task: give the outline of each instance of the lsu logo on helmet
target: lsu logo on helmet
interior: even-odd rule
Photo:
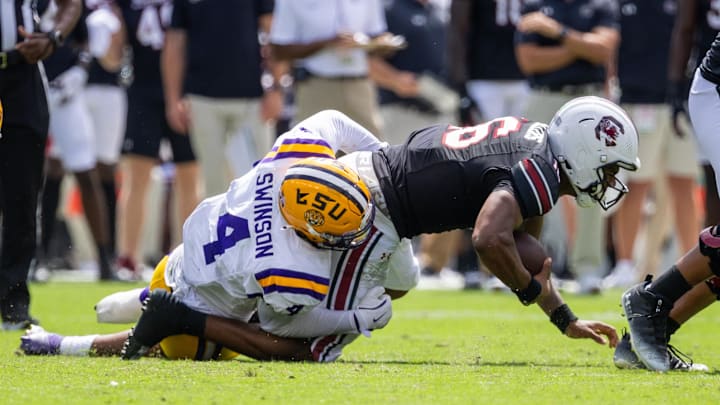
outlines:
[[[338,160],[326,158],[308,158],[298,161],[289,168],[280,187],[280,211],[289,226],[295,230],[304,238],[319,247],[342,250],[360,245],[367,239],[374,217],[374,208],[369,188],[355,172]]]

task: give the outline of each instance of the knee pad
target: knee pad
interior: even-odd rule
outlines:
[[[717,276],[720,276],[720,235],[718,235],[718,226],[713,226],[705,229],[700,233],[699,240],[699,249],[702,255],[703,255],[709,258],[711,271]]]
[[[717,300],[720,300],[720,277],[713,277],[711,278],[706,280],[705,282],[708,287],[712,293],[716,295]]]

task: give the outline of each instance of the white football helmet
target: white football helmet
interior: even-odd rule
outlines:
[[[574,99],[563,105],[553,118],[548,129],[548,138],[553,154],[574,188],[578,205],[588,207],[597,202],[605,211],[615,205],[629,189],[615,176],[619,168],[634,171],[640,167],[640,161],[638,157],[638,133],[632,121],[625,111],[614,103],[600,97],[588,96]]]

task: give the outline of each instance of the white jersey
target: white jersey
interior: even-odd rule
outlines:
[[[279,209],[278,198],[280,185],[287,168],[299,159],[310,157],[335,157],[335,151],[377,150],[382,144],[372,134],[338,111],[323,111],[308,118],[277,139],[271,151],[246,174],[232,182],[228,192],[203,200],[183,225],[183,250],[170,256],[182,256],[180,266],[170,266],[165,278],[180,299],[193,308],[216,315],[245,320],[261,299],[279,313],[294,315],[322,302],[330,289],[331,251],[315,248],[288,229]]]
[[[322,315],[313,313],[325,310],[344,311],[357,308],[359,300],[372,288],[378,286],[400,291],[407,291],[416,286],[419,276],[419,267],[414,257],[410,240],[400,239],[391,220],[383,211],[378,209],[367,242],[354,249],[343,251],[332,251],[330,282],[328,292],[322,304],[309,313],[290,318],[280,313],[263,310],[263,306],[259,307],[260,324],[263,330],[282,336],[312,338],[311,348],[314,360],[321,362],[335,361],[341,354],[343,349],[358,337],[357,333],[323,335],[320,331],[327,329],[328,325],[322,324],[325,320]],[[348,165],[360,175],[372,191],[377,184],[377,178],[370,172],[357,168],[365,162],[365,168],[370,161],[370,155],[366,153],[351,153],[339,159]],[[382,197],[373,192],[375,203],[379,206],[385,206],[377,199]]]

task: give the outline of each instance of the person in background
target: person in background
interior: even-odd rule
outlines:
[[[35,9],[39,3],[15,0],[2,2],[11,7],[3,7],[4,12],[14,12],[14,18],[0,18],[0,100],[3,104],[3,117],[0,142],[0,208],[2,212],[2,242],[0,260],[0,310],[3,330],[18,330],[38,322],[30,316],[30,295],[27,284],[28,274],[36,255],[36,214],[39,192],[43,183],[45,146],[48,134],[49,116],[42,69],[38,63],[52,54],[64,41],[74,27],[82,11],[81,0],[55,0],[58,8],[49,31],[41,32],[35,22],[42,10]]]
[[[165,29],[170,25],[172,0],[117,0],[128,35],[127,42],[132,49],[133,61],[133,83],[127,88],[128,108],[125,136],[122,147],[121,167],[122,183],[118,208],[118,231],[119,237],[117,267],[132,276],[139,277],[140,267],[138,266],[142,227],[145,221],[145,201],[152,171],[161,159],[174,162],[174,194],[177,205],[177,223],[183,223],[199,201],[198,186],[198,167],[189,137],[172,129],[166,120],[160,61]],[[169,146],[169,151],[161,158],[162,145]]]
[[[107,200],[102,188],[97,160],[99,148],[107,148],[113,145],[99,143],[94,130],[102,128],[93,126],[88,102],[85,97],[85,87],[92,58],[88,51],[89,34],[86,22],[90,10],[85,6],[81,21],[66,39],[66,44],[58,48],[54,54],[44,62],[49,82],[49,103],[51,114],[49,130],[51,144],[47,159],[45,184],[42,195],[42,234],[39,258],[35,274],[42,274],[42,269],[47,267],[50,240],[53,236],[62,180],[66,171],[73,173],[82,199],[83,210],[95,245],[99,279],[104,281],[117,279],[113,265],[113,251]],[[46,25],[56,10],[52,2],[40,26]],[[119,66],[120,58],[117,50],[108,56],[108,62]],[[113,153],[119,155],[119,149]]]
[[[250,1],[222,0],[210,2],[200,2],[188,0],[174,0],[171,23],[166,32],[161,62],[167,121],[177,133],[189,133],[191,142],[200,163],[205,196],[223,193],[228,182],[248,171],[273,142],[272,128],[266,123],[275,121],[281,112],[284,94],[283,75],[287,69],[271,61],[268,50],[261,52],[259,37],[267,38],[272,20],[273,0],[254,0]],[[232,38],[232,40],[218,42],[217,38]],[[207,51],[212,46],[217,47],[216,51]]]
[[[295,79],[295,123],[300,121],[321,110],[336,109],[346,114],[374,134],[382,138],[383,133],[375,86],[369,76],[368,58],[374,57],[372,53],[382,53],[398,49],[387,29],[383,7],[380,0],[359,1],[345,0],[276,0],[270,39],[273,56],[280,60],[296,62]]]

